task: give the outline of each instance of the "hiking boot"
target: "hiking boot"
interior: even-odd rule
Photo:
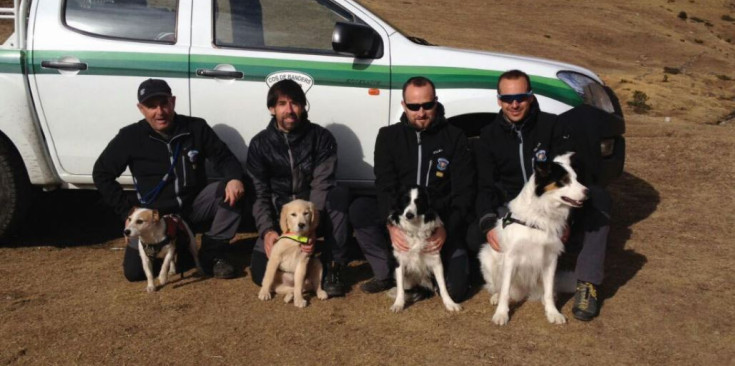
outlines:
[[[577,281],[576,292],[574,298],[574,305],[572,309],[573,316],[577,319],[583,321],[589,321],[598,315],[600,303],[598,297],[598,286],[588,282],[582,281]]]
[[[365,293],[371,294],[385,291],[390,289],[395,286],[395,281],[391,278],[381,280],[374,278],[360,285],[360,289]]]
[[[435,292],[431,289],[421,286],[417,286],[417,287],[406,290],[406,300],[413,303],[433,297]]]
[[[332,262],[331,264],[326,266],[325,269],[326,274],[324,279],[322,289],[327,293],[329,297],[341,297],[345,296],[344,283],[342,282],[343,272],[343,265],[336,263]]]
[[[207,275],[222,279],[228,279],[236,277],[235,267],[226,259],[226,252],[229,245],[228,241],[209,238],[208,236],[202,236],[201,247],[199,255],[202,268]]]
[[[220,279],[230,279],[236,277],[235,269],[233,265],[223,258],[217,257],[213,259],[212,272],[213,277]]]

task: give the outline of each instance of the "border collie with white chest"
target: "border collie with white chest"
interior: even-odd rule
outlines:
[[[447,310],[452,311],[461,311],[461,306],[453,301],[449,295],[446,286],[441,258],[438,252],[427,253],[423,251],[428,244],[428,239],[437,228],[444,225],[438,215],[431,208],[428,195],[425,190],[419,187],[412,187],[402,193],[388,219],[389,224],[400,228],[405,235],[409,251],[399,251],[394,249],[393,253],[398,262],[398,266],[395,272],[397,289],[395,302],[391,307],[392,312],[399,312],[403,310],[405,305],[405,290],[418,285],[432,290],[431,274],[433,274],[439,288],[440,295]]]
[[[527,298],[536,299],[541,298],[548,322],[562,325],[567,319],[558,311],[554,303],[554,280],[558,256],[563,252],[564,246],[560,238],[567,224],[567,219],[571,209],[582,206],[582,202],[587,198],[587,188],[579,183],[570,162],[571,152],[555,158],[553,162],[536,162],[533,175],[516,198],[509,203],[510,214],[499,220],[496,226],[501,251],[497,252],[485,243],[479,253],[479,258],[487,289],[492,295],[490,304],[497,305],[492,321],[499,325],[506,325],[509,319],[509,301],[517,302]]]

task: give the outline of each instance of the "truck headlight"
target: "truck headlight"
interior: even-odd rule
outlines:
[[[612,103],[608,95],[601,84],[585,75],[576,72],[566,71],[557,72],[557,77],[575,90],[575,92],[583,98],[585,104],[591,105],[609,113],[614,113],[615,111]]]

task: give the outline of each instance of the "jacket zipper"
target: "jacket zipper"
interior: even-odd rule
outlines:
[[[428,186],[430,172],[433,164],[433,160],[434,159],[430,160],[428,166],[426,174],[426,179],[425,181],[426,183],[427,188]]]
[[[519,148],[519,159],[522,171],[524,182],[525,183],[529,182],[528,181],[527,173],[525,167],[524,161],[523,150],[524,142],[521,129],[514,130],[517,134],[520,141]]]
[[[288,152],[291,171],[292,177],[292,189],[291,198],[292,200],[296,199],[295,193],[296,191],[296,178],[294,172],[294,164],[292,152],[290,146],[288,139],[288,135],[285,133],[283,133]]]
[[[421,174],[422,156],[422,152],[421,148],[422,142],[421,138],[420,131],[416,131],[417,142],[418,154],[417,176],[417,182],[416,182],[418,186],[421,186]]]

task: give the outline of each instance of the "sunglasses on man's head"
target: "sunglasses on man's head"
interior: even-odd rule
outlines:
[[[433,109],[437,102],[438,101],[429,101],[431,102],[420,103],[416,103],[408,104],[410,103],[405,103],[406,108],[407,108],[412,111],[419,111],[422,107],[424,110],[428,110]]]
[[[529,92],[517,94],[498,94],[498,99],[505,103],[512,103],[516,100],[519,104],[520,103],[524,102],[530,99],[534,92],[530,91]]]

